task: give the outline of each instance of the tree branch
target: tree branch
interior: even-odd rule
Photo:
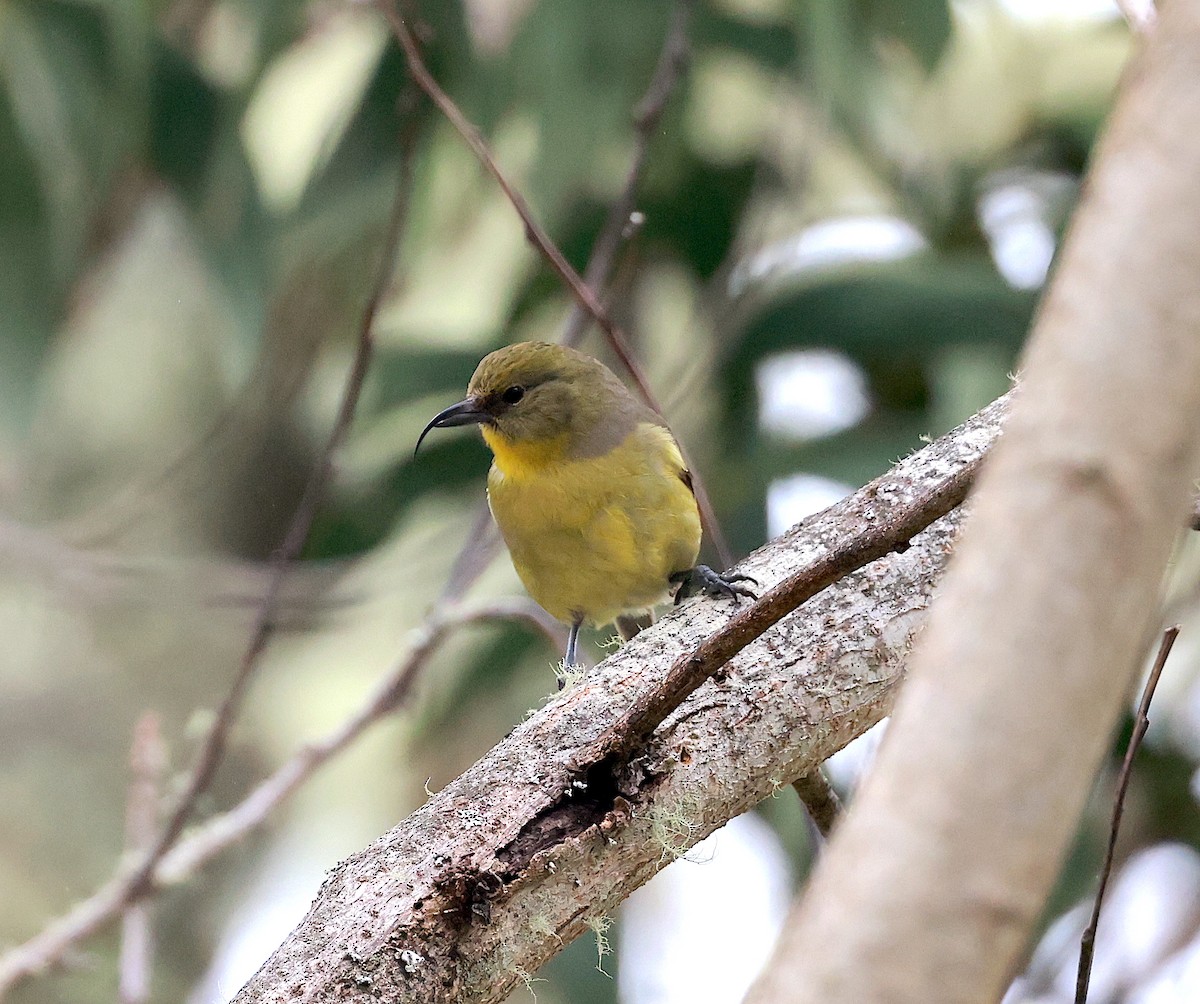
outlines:
[[[818,768],[798,778],[792,785],[805,807],[814,827],[821,838],[828,840],[832,834],[834,826],[844,813],[842,802],[822,770]]]
[[[1180,629],[1178,625],[1173,625],[1164,632],[1155,661],[1148,675],[1136,713],[1133,728],[1116,782],[1107,845],[1089,921],[1082,935],[1077,973],[1075,1004],[1086,1004],[1101,908],[1113,865],[1118,835],[1134,760],[1149,727],[1149,709],[1155,690]]]
[[[130,759],[131,775],[126,808],[126,845],[128,850],[135,853],[144,850],[154,838],[158,821],[159,791],[166,764],[166,751],[162,740],[158,716],[152,712],[145,712],[135,727]],[[118,969],[118,998],[119,1004],[144,1004],[149,1000],[154,946],[154,938],[148,904],[140,902],[128,905],[123,914]]]
[[[359,999],[391,1002],[498,1001],[586,925],[728,819],[801,776],[887,713],[911,643],[954,539],[957,511],[911,539],[911,546],[873,562],[812,599],[799,614],[779,619],[729,662],[715,680],[670,712],[671,700],[647,695],[680,693],[678,675],[698,651],[721,652],[754,623],[753,611],[717,601],[692,601],[634,639],[584,680],[524,723],[476,765],[382,838],[332,871],[308,916],[236,998],[237,1004],[324,1002]],[[892,527],[895,546],[959,497],[998,434],[1007,397],[841,503],[809,519],[746,560],[741,568],[773,588],[824,568],[829,553],[847,554],[851,540],[880,541],[880,527]],[[864,547],[857,558],[868,562],[877,551]]]
[[[675,0],[665,41],[649,86],[633,113],[634,150],[620,194],[611,206],[595,242],[582,278],[584,283],[599,298],[608,284],[619,252],[632,226],[637,194],[648,160],[649,147],[689,56],[688,28],[696,0]],[[576,346],[584,334],[590,315],[580,302],[576,300],[567,318],[562,339],[563,345]]]

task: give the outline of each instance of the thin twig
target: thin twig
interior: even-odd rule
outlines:
[[[406,703],[418,674],[453,630],[474,624],[498,621],[524,621],[548,638],[551,645],[561,650],[565,629],[529,600],[509,600],[470,609],[459,609],[444,605],[434,609],[417,630],[407,653],[358,710],[322,739],[304,745],[293,756],[259,784],[233,808],[210,819],[183,839],[163,860],[155,875],[156,886],[171,885],[191,877],[212,858],[263,825],[272,813],[321,768],[374,724],[394,713]]]
[[[649,148],[675,87],[685,68],[689,55],[688,28],[695,0],[676,0],[664,43],[648,88],[633,112],[634,150],[621,191],[610,207],[596,240],[582,278],[586,286],[600,298],[608,285],[619,253],[633,224],[637,195],[648,159]],[[577,300],[569,312],[562,337],[562,343],[573,347],[581,340],[591,315]]]
[[[494,179],[522,221],[527,239],[542,256],[567,287],[578,304],[593,317],[645,401],[656,412],[662,415],[662,409],[632,352],[625,335],[606,312],[599,298],[577,273],[535,217],[526,200],[500,167],[478,128],[469,120],[431,74],[424,61],[416,38],[405,19],[390,0],[378,0],[378,6],[388,21],[405,55],[411,79],[429,98],[469,146],[481,164]],[[706,529],[724,565],[731,564],[731,553],[717,522],[706,488],[694,465],[689,462],[698,506]],[[686,463],[688,459],[685,448],[679,444]]]
[[[1086,1004],[1102,901],[1112,869],[1116,843],[1134,759],[1147,731],[1149,724],[1148,711],[1158,682],[1180,629],[1177,624],[1164,631],[1156,657],[1145,684],[1135,716],[1133,728],[1117,780],[1106,850],[1090,920],[1082,936],[1074,1004]]]
[[[500,167],[478,128],[470,122],[432,75],[425,63],[415,36],[405,19],[388,0],[380,0],[379,7],[388,21],[406,57],[409,72],[414,82],[430,99],[465,141],[480,162],[491,175],[522,220],[527,239],[546,260],[582,307],[592,316],[609,337],[613,348],[648,402],[653,399],[652,390],[630,352],[625,337],[608,317],[597,297],[583,281],[536,219],[524,197]]]
[[[159,792],[166,761],[158,716],[152,712],[145,712],[135,727],[130,759],[131,776],[126,809],[126,847],[132,854],[144,851],[154,838],[158,820]],[[122,1004],[144,1004],[149,1000],[153,952],[153,933],[148,905],[140,902],[128,905],[123,914],[118,966],[118,1001]]]
[[[483,500],[479,504],[472,524],[464,544],[454,562],[438,600],[439,604],[451,602],[461,598],[487,567],[498,551],[500,542],[487,502]]]
[[[843,811],[841,800],[821,769],[817,769],[798,778],[792,786],[803,803],[810,819],[821,837],[828,840]]]
[[[272,557],[269,583],[259,606],[248,643],[234,677],[206,735],[183,790],[150,847],[89,898],[0,959],[0,1000],[15,983],[56,963],[70,947],[105,927],[128,905],[150,892],[156,867],[180,837],[201,796],[207,790],[224,755],[228,738],[248,687],[271,635],[286,573],[305,543],[331,469],[332,459],[348,433],[373,351],[375,318],[391,283],[396,253],[404,227],[410,183],[410,156],[402,153],[400,176],[373,285],[360,321],[358,343],[334,424],[309,478],[283,542]]]
[[[331,472],[333,457],[348,435],[374,349],[373,327],[394,272],[395,258],[407,214],[411,158],[402,154],[400,176],[371,292],[361,318],[357,346],[333,427],[311,473],[284,540],[273,555],[269,585],[255,619],[250,640],[234,680],[205,739],[201,753],[178,804],[149,856],[135,874],[135,891],[151,877],[155,864],[176,840],[191,815],[197,799],[207,789],[224,752],[227,740],[248,684],[273,631],[275,615],[287,570],[303,549]]]

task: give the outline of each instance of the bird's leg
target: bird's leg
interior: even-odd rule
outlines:
[[[577,658],[578,638],[582,623],[582,617],[577,616],[572,622],[569,631],[565,656],[565,663],[569,666],[577,665]]]
[[[690,596],[700,593],[711,596],[725,596],[733,598],[736,603],[742,595],[754,599],[758,598],[754,592],[738,583],[745,582],[760,584],[751,576],[735,573],[719,573],[705,565],[699,564],[693,568],[673,573],[669,577],[669,581],[679,585],[674,598],[676,606]]]
[[[583,618],[577,614],[570,625],[564,661],[564,669],[568,671],[577,664],[577,658],[578,638]],[[558,689],[562,690],[565,685],[565,675],[558,678]]]

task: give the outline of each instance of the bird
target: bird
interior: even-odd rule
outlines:
[[[748,575],[719,573],[697,561],[703,532],[692,480],[677,443],[662,417],[634,396],[623,382],[599,360],[571,348],[547,342],[521,342],[500,348],[482,358],[469,382],[466,398],[435,415],[419,436],[416,450],[431,430],[477,424],[494,458],[487,477],[487,501],[519,577],[531,597],[551,616],[569,626],[565,665],[577,665],[579,631],[583,624],[629,623],[674,595],[676,603],[697,592],[733,598],[756,595],[742,583],[755,581]]]

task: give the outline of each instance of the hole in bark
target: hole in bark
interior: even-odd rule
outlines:
[[[620,796],[634,792],[622,792],[617,777],[620,761],[605,759],[593,765],[563,793],[557,801],[526,823],[514,840],[497,852],[496,859],[503,870],[500,874],[507,882],[516,877],[525,869],[536,854],[582,834],[591,827],[597,827],[614,808]]]

